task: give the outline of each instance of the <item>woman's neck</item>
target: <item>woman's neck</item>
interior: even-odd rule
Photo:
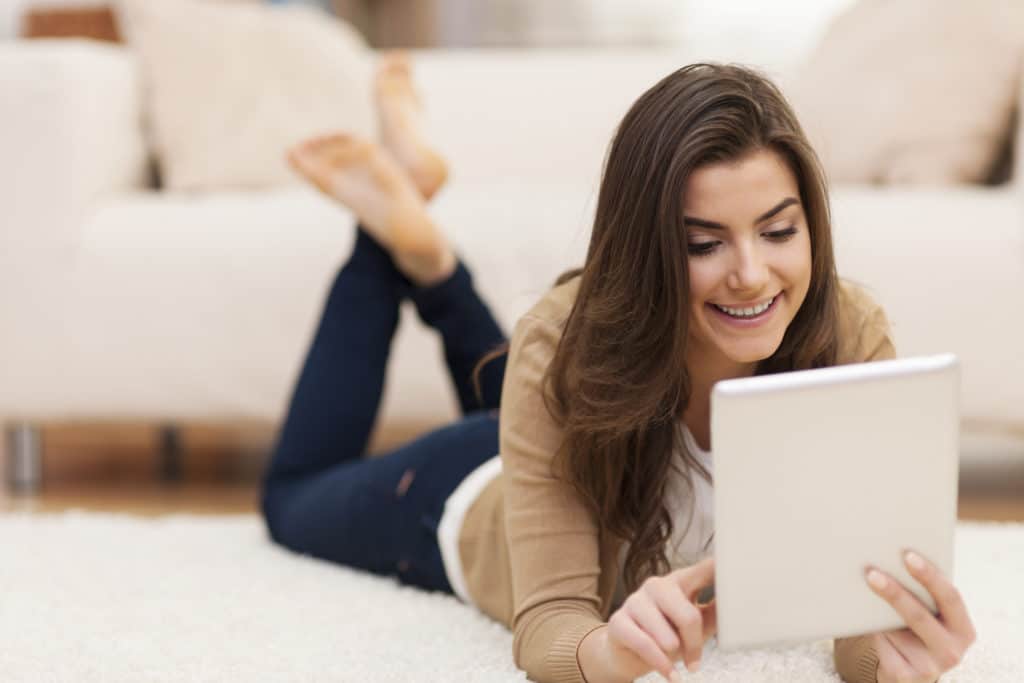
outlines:
[[[711,451],[710,426],[710,396],[714,384],[721,380],[752,376],[756,372],[757,363],[739,363],[720,354],[703,352],[699,349],[690,349],[687,354],[687,369],[690,377],[691,391],[687,407],[683,416],[684,422],[700,448],[706,451]]]

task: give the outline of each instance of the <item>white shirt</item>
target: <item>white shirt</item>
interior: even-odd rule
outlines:
[[[713,532],[712,486],[696,472],[692,476],[694,490],[691,492],[683,474],[681,453],[676,452],[666,493],[668,509],[674,524],[673,534],[668,540],[666,553],[673,569],[689,566],[710,553],[712,545],[708,545]],[[456,595],[467,604],[474,604],[467,590],[458,550],[458,541],[466,512],[482,491],[493,479],[502,473],[500,456],[496,455],[479,466],[465,478],[447,499],[437,531],[437,537],[447,577]],[[711,451],[700,450],[688,428],[680,421],[683,439],[688,451],[711,473],[712,469]],[[619,559],[619,580],[612,606],[618,606],[624,600],[622,570],[629,543],[621,548]],[[692,500],[693,520],[687,523]]]
[[[692,493],[682,471],[682,456],[677,452],[673,462],[672,474],[666,490],[666,501],[673,524],[673,533],[667,541],[666,555],[672,570],[690,566],[711,554],[713,547],[714,518],[713,513],[713,490],[711,484],[695,471],[691,476],[694,489]],[[713,474],[711,452],[700,449],[688,428],[682,425],[683,439],[687,449],[705,468],[709,474]],[[626,598],[623,570],[630,543],[624,543],[619,554],[619,576],[612,602],[612,611],[618,608]],[[692,502],[692,521],[689,517]]]

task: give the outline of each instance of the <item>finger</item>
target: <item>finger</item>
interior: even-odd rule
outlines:
[[[644,590],[634,593],[625,604],[626,610],[635,622],[644,630],[652,636],[662,650],[667,653],[672,652],[679,648],[681,644],[678,636],[673,626],[663,612],[652,594],[657,591],[655,579],[648,579],[644,585]]]
[[[301,142],[297,146],[298,149],[305,152],[313,151],[322,145],[325,136],[321,135],[315,135]]]
[[[674,582],[662,580],[651,583],[650,591],[659,609],[674,626],[681,642],[682,656],[688,670],[695,671],[699,666],[704,641],[703,632],[703,619],[699,610],[688,600],[679,586]]]
[[[650,635],[644,630],[625,612],[619,610],[609,622],[609,632],[614,639],[632,652],[643,661],[645,665],[662,674],[665,678],[669,678],[674,670],[674,665]]]
[[[903,559],[911,574],[934,598],[942,619],[966,646],[972,644],[976,638],[976,632],[960,592],[944,574],[935,565],[914,552],[908,552]]]
[[[954,660],[958,662],[963,652],[956,639],[938,619],[911,593],[891,577],[876,569],[868,571],[868,582],[872,589],[889,603],[903,619],[906,624],[923,642],[939,661],[943,663]]]
[[[714,557],[710,556],[697,563],[684,569],[675,571],[670,575],[675,579],[686,596],[692,602],[697,592],[714,582]]]
[[[920,639],[909,630],[903,629],[897,631],[887,632],[885,635],[894,648],[899,652],[912,668],[916,676],[928,681],[934,681],[946,670],[935,659],[932,654]]]
[[[878,683],[901,683],[913,680],[914,676],[913,670],[910,665],[891,642],[887,639],[885,634],[881,634],[876,641],[876,652],[879,658],[879,663],[876,676]]]

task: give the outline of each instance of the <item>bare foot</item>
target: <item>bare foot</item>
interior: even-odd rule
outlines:
[[[375,94],[382,138],[385,146],[394,156],[414,181],[423,197],[429,199],[438,191],[447,179],[448,172],[445,162],[426,140],[421,129],[421,101],[413,85],[408,57],[402,52],[388,52],[381,60],[377,68],[375,80]]]
[[[371,142],[345,133],[312,138],[290,149],[287,158],[292,167],[329,196],[351,209],[377,241],[390,252],[397,267],[412,280],[422,286],[440,282],[455,270],[455,256],[444,237],[427,215],[424,202],[416,187],[389,153]]]

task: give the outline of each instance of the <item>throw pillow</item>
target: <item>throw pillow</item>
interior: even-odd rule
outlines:
[[[829,26],[823,38],[786,90],[832,181],[876,183],[939,184],[983,181],[991,174],[1008,137],[1024,52],[1024,3],[1014,0],[860,0]]]
[[[375,118],[371,103],[371,66],[365,42],[351,27],[311,7],[207,2],[200,0],[119,0],[116,6],[122,30],[130,46],[138,53],[142,65],[147,123],[164,187],[174,190],[254,189],[301,182],[284,160],[289,146],[310,136],[343,129],[365,136],[375,136]]]

